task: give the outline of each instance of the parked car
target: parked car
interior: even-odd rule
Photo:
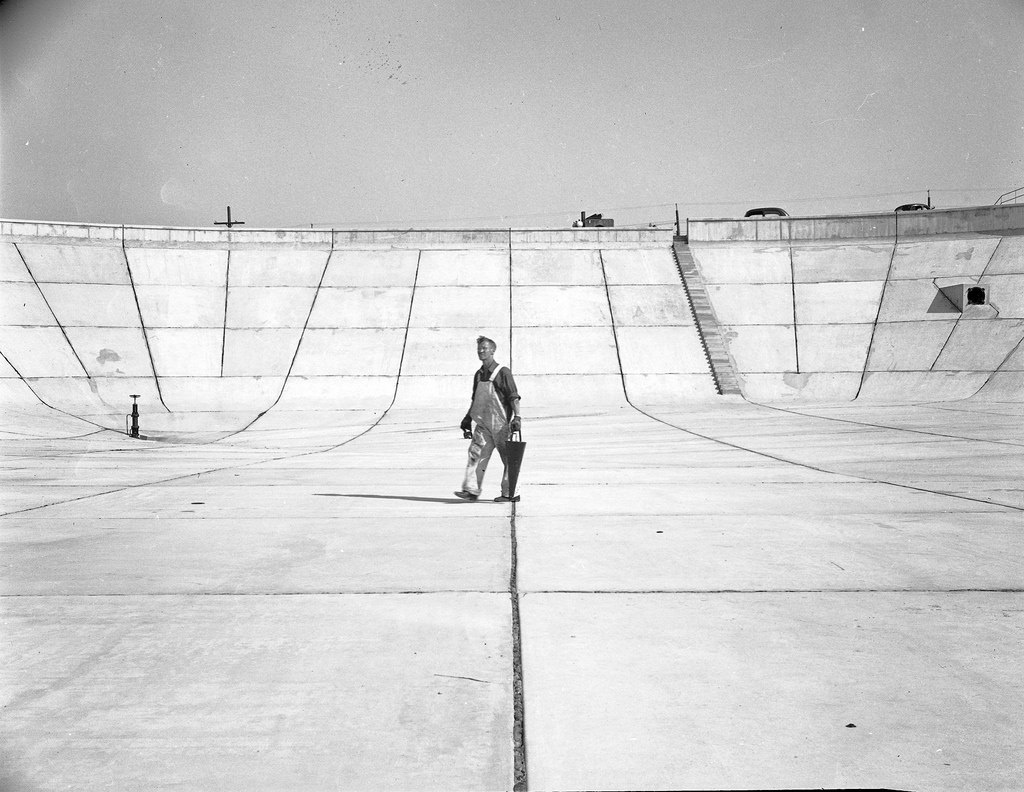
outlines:
[[[929,205],[921,203],[909,203],[898,206],[895,210],[896,212],[915,211],[928,210],[932,208]]]
[[[764,207],[748,210],[744,216],[745,218],[756,217],[763,217],[774,216],[785,217],[790,215],[784,210],[777,207]]]

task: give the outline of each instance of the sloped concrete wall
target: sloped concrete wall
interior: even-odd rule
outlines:
[[[532,231],[226,231],[3,222],[0,229],[3,301],[0,317],[0,372],[5,402],[40,402],[107,428],[122,429],[132,393],[140,394],[145,434],[154,439],[210,439],[253,426],[261,430],[363,421],[390,408],[409,409],[447,405],[460,415],[469,399],[470,375],[476,366],[475,337],[483,333],[499,342],[498,359],[511,364],[533,414],[579,406],[621,406],[627,393],[639,403],[664,403],[716,395],[670,253],[671,233],[657,230],[599,229]]]
[[[610,250],[602,252],[602,261],[626,391],[630,401],[637,406],[677,403],[684,400],[714,398],[717,394],[693,320],[685,290],[680,289],[680,276],[670,249],[649,250]]]
[[[1020,347],[1024,333],[1024,236],[1024,207],[1001,207],[852,218],[787,218],[768,220],[690,222],[690,246],[740,375],[744,394],[751,399],[864,400],[905,401],[977,398],[1020,401],[1023,388]],[[989,290],[990,305],[957,308],[943,293],[944,286],[981,284]]]

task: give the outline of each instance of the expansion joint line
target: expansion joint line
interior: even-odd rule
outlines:
[[[395,387],[391,402],[377,423],[389,412],[396,402],[401,380],[408,339],[411,326],[411,319],[418,288],[418,276],[421,265],[422,257],[422,249],[417,251],[417,260],[406,323],[401,353],[395,380]]]
[[[622,362],[619,342],[617,334],[617,330],[610,292],[603,256],[603,252],[600,248],[598,252],[602,273],[602,278],[609,310],[609,315],[615,346],[617,360],[624,397],[629,405],[633,406],[630,401]]]
[[[791,275],[791,294],[792,304],[793,326],[795,364],[796,374],[800,373],[799,339],[797,309],[797,303],[795,285],[795,267],[792,240],[790,237],[788,247],[789,259]]]
[[[1007,446],[1020,447],[1022,443],[984,438],[976,438],[906,427],[891,426],[873,423],[869,421],[860,421],[828,415],[818,415],[791,408],[781,407],[777,405],[761,402],[749,401],[749,403],[758,407],[791,415],[798,416],[830,422],[841,423],[878,429],[901,433],[917,434],[932,437],[937,437],[965,442],[993,444]]]
[[[154,382],[161,405],[169,412],[171,411],[163,399],[159,376],[156,370],[147,330],[142,312],[137,290],[126,249],[125,238],[125,227],[122,223],[121,230],[121,248],[122,256],[133,295],[142,333],[153,375]]]
[[[18,377],[24,381],[25,378],[14,364],[6,355],[1,349],[0,351],[0,356],[4,361],[15,373]],[[26,385],[28,384],[26,381]]]
[[[87,379],[92,379],[88,371],[73,344],[68,336],[65,328],[56,315],[46,296],[17,243],[12,243],[20,258],[27,272],[30,276],[39,294],[54,320],[55,324],[61,332],[69,348],[81,367]]]
[[[518,558],[516,512],[516,503],[513,502],[510,518],[510,565],[509,590],[511,611],[513,718],[512,746],[513,752],[513,792],[524,792],[527,788],[526,733],[525,724],[525,700],[522,655],[522,641],[520,611],[520,598],[518,586]],[[509,309],[509,339],[508,358],[510,369],[513,364],[513,345],[514,307],[512,231],[509,227],[508,235]]]
[[[222,340],[222,351],[220,365],[220,377],[224,377],[224,368],[226,349],[226,336],[228,320],[228,304],[230,289],[230,267],[231,259],[230,236],[230,230],[228,233],[229,240],[227,254],[225,284],[224,313]]]
[[[899,243],[898,232],[898,216],[896,212],[894,241],[889,263],[879,298],[879,302],[872,328],[863,368],[857,390],[853,402],[859,398],[867,374],[876,333],[887,289],[890,279]]]
[[[850,473],[844,473],[835,471],[750,448],[694,431],[674,424],[650,414],[629,402],[631,407],[652,420],[689,435],[737,450],[746,452],[778,462],[833,476],[844,476],[869,483],[886,485],[917,492],[933,495],[947,497],[1018,512],[1024,512],[1024,507],[955,493],[942,491]]]
[[[957,316],[942,346],[938,352],[929,368],[930,372],[935,371],[935,367],[938,363],[950,342],[958,327],[963,316],[963,312],[962,308],[958,307],[942,289],[937,282],[940,279],[937,277],[932,279],[932,284],[943,297],[957,312]]]
[[[989,268],[996,257],[1006,237],[1000,237],[989,258],[975,283],[981,284],[980,283],[987,273]]]
[[[1017,343],[1016,343],[999,364],[989,374],[985,381],[970,397],[978,395],[993,379],[997,373],[1000,373],[1009,361],[1024,344],[1024,335]]]
[[[831,588],[717,589],[706,588],[678,589],[663,588],[659,589],[532,589],[530,593],[539,594],[572,595],[577,594],[600,595],[716,595],[748,595],[801,594],[972,594],[984,593],[1015,594],[1024,593],[1024,589],[1016,588],[913,588],[909,587],[869,588],[836,587]],[[44,595],[7,595],[11,596],[46,596]],[[104,596],[102,595],[77,595],[81,596]]]
[[[518,584],[518,564],[516,522],[516,503],[513,502],[510,519],[511,557],[509,587],[511,604],[513,672],[513,740],[514,792],[526,792],[528,779],[527,774],[524,683],[522,656],[522,642],[520,609],[519,605],[520,599]]]
[[[977,395],[986,388],[998,372],[999,373],[1021,346],[1024,341],[1024,336],[1018,342],[1004,358],[997,367],[995,367],[985,380],[971,396],[972,397]],[[990,256],[976,282],[980,284],[988,272],[989,267],[995,259],[1004,240],[1004,237],[1000,237],[999,241]],[[992,305],[999,317],[1000,313],[997,306]]]

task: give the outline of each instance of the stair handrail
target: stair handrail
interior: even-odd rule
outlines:
[[[1006,203],[1016,203],[1023,194],[1024,196],[1024,187],[1020,187],[1013,190],[1009,191],[999,196],[994,203],[994,205],[1000,205]]]

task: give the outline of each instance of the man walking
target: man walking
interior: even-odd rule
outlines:
[[[469,432],[475,422],[462,489],[454,493],[457,497],[470,501],[476,501],[480,495],[483,479],[492,453],[496,448],[502,461],[506,464],[506,444],[510,431],[519,431],[521,427],[519,396],[511,371],[507,366],[500,366],[494,359],[497,343],[481,335],[477,340],[477,354],[483,365],[474,374],[471,406],[461,424],[463,432]],[[494,502],[511,501],[507,465],[501,481],[501,495]]]

